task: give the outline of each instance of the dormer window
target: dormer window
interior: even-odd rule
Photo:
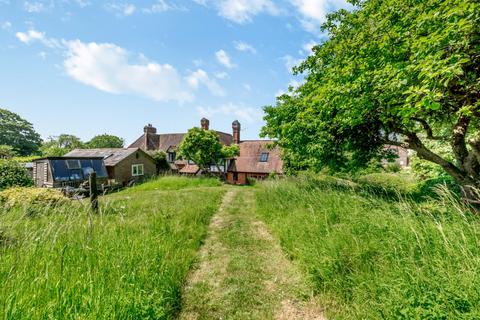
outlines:
[[[168,152],[168,162],[172,163],[175,162],[176,158],[176,153],[174,152]]]
[[[268,160],[269,153],[267,152],[262,152],[260,156],[260,160],[258,161],[263,162],[267,162]]]

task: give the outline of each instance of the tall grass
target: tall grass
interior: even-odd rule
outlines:
[[[403,199],[393,201],[358,192],[347,184],[338,186],[330,181],[308,177],[265,183],[259,186],[256,192],[258,212],[281,240],[282,245],[292,259],[302,266],[309,276],[310,282],[327,306],[327,313],[331,318],[354,319],[480,319],[480,220],[462,206],[447,191],[437,200],[418,203]]]
[[[126,189],[125,192],[151,191],[152,190],[178,190],[187,188],[210,187],[218,187],[222,185],[222,182],[218,178],[210,177],[197,177],[175,176],[171,176],[165,175],[151,180],[130,189]]]
[[[36,208],[33,216],[30,208],[17,207],[0,213],[0,227],[3,231],[0,245],[0,319],[173,319],[179,309],[181,288],[203,238],[210,218],[217,209],[223,193],[222,188],[215,188],[168,192],[142,192],[148,189],[143,185],[141,190],[132,190],[109,197],[101,198],[101,208],[99,214],[91,214],[81,203],[75,202],[54,208]]]

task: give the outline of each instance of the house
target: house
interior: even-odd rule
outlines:
[[[156,174],[156,165],[153,158],[140,148],[105,148],[101,149],[76,149],[68,153],[66,156],[73,157],[98,157],[102,159],[105,165],[108,177],[112,182],[120,184],[124,186],[133,181],[138,181]]]
[[[103,161],[103,157],[81,156],[66,156],[64,157],[48,157],[36,159],[33,162],[33,179],[36,187],[59,188],[67,187],[68,186],[78,188],[83,182],[88,181],[90,174],[95,171],[97,175],[97,182],[100,184],[107,182],[108,178],[107,170]]]
[[[385,145],[384,148],[386,150],[397,156],[394,160],[394,163],[398,164],[401,168],[405,168],[409,166],[410,166],[410,157],[409,150],[405,148],[399,146],[389,145]],[[387,159],[383,159],[382,161],[382,165],[385,166],[389,163]]]
[[[241,125],[236,119],[232,124],[232,134],[216,131],[222,144],[227,145],[235,144],[239,145],[240,151],[240,155],[234,159],[230,159],[220,164],[218,169],[215,165],[211,167],[211,172],[218,173],[219,169],[222,173],[226,173],[228,182],[234,184],[247,184],[247,178],[253,178],[262,179],[274,172],[279,174],[283,174],[283,163],[280,156],[280,150],[276,147],[272,148],[272,141],[268,140],[252,140],[242,141],[240,135],[241,129]],[[196,175],[201,174],[200,168],[196,164],[183,160],[177,158],[177,149],[186,133],[161,134],[157,134],[157,129],[150,124],[144,127],[144,133],[129,147],[134,147],[149,151],[152,150],[159,150],[167,153],[167,159],[173,171],[181,174],[190,175]],[[205,130],[209,130],[210,121],[203,117],[200,122],[201,127]]]

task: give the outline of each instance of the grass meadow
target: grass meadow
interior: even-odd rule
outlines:
[[[436,200],[416,202],[403,198],[400,193],[392,198],[359,191],[356,185],[317,177],[302,177],[259,184],[256,192],[257,212],[279,239],[284,249],[292,260],[297,263],[308,276],[309,282],[326,306],[327,318],[336,319],[480,319],[480,220],[461,205],[447,191]]]
[[[48,206],[16,207],[0,212],[0,280],[0,319],[170,319],[175,317],[180,308],[180,295],[185,279],[205,235],[210,218],[216,212],[225,189],[212,187],[220,185],[216,180],[208,179],[164,178],[108,196],[100,198],[101,207],[98,214],[92,214],[81,202],[73,202],[53,208]],[[191,187],[197,188],[187,191],[182,189]]]

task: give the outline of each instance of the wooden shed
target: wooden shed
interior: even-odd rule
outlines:
[[[66,156],[81,157],[100,157],[103,159],[108,174],[108,178],[116,183],[126,185],[133,181],[139,181],[154,175],[156,174],[156,165],[154,159],[144,151],[139,148],[103,148],[101,149],[76,149],[68,153]]]
[[[107,171],[103,161],[103,157],[67,157],[49,157],[37,159],[33,161],[33,176],[35,187],[59,188],[63,188],[68,186],[77,188],[81,184],[89,179],[90,173],[96,172],[97,176],[97,180],[100,184],[106,182],[108,179]]]

